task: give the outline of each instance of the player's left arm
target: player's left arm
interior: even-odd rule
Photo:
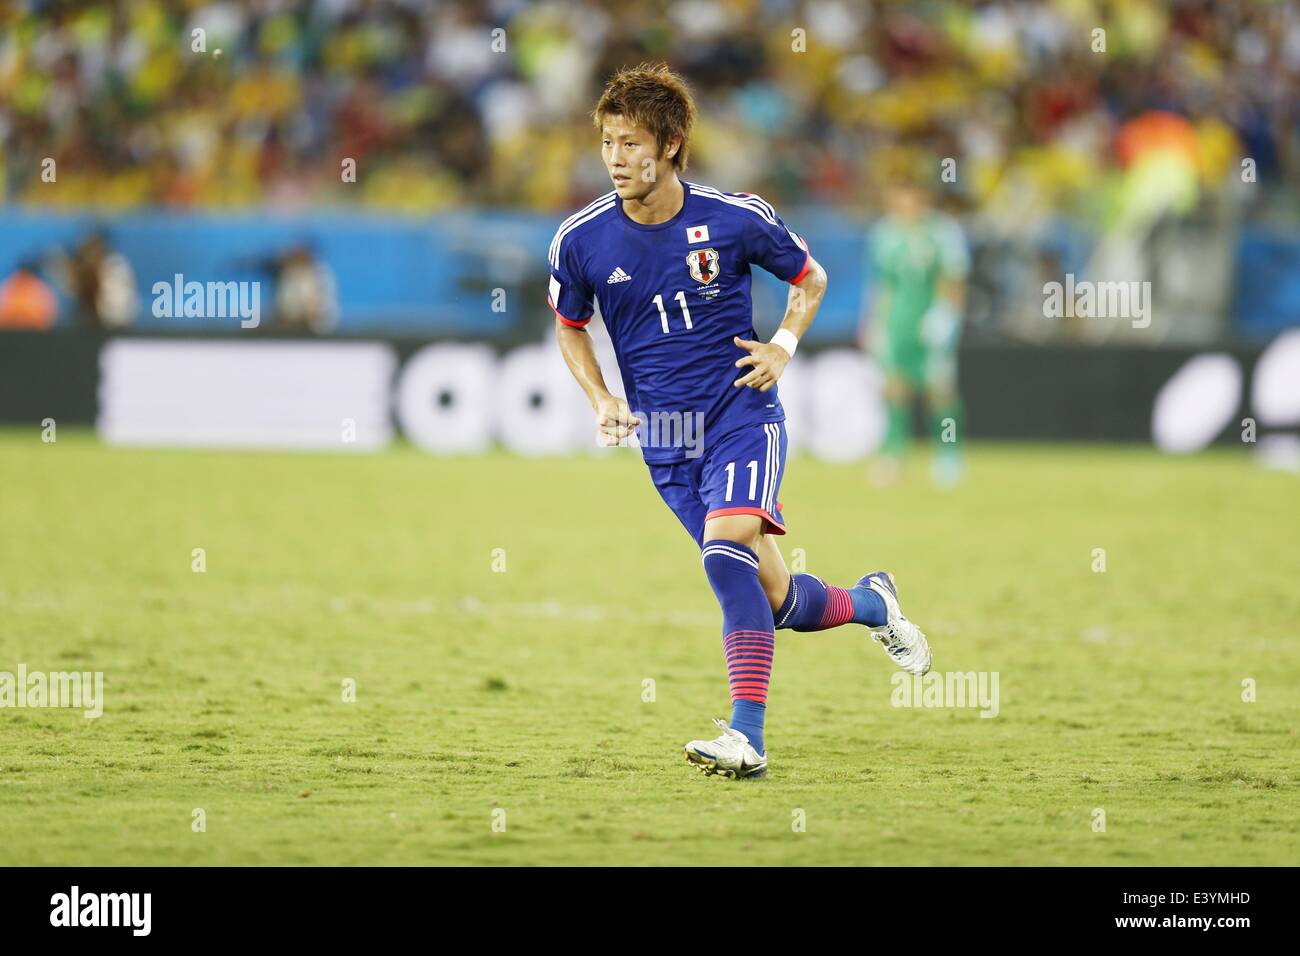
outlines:
[[[940,264],[940,274],[935,291],[933,303],[922,319],[921,333],[923,341],[932,348],[955,349],[960,332],[965,305],[970,261],[963,234],[956,222],[945,218],[938,229]]]
[[[735,343],[749,353],[734,364],[739,368],[748,366],[750,370],[735,382],[735,386],[752,387],[764,393],[774,386],[794,354],[795,347],[810,326],[822,302],[827,285],[827,275],[823,267],[809,254],[806,269],[801,279],[791,285],[787,299],[787,308],[781,326],[770,341],[766,343],[735,338]]]

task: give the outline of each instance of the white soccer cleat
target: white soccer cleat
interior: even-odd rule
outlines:
[[[759,755],[742,732],[731,728],[723,720],[715,719],[714,723],[721,729],[722,735],[711,741],[697,740],[689,742],[684,748],[687,761],[707,775],[717,775],[729,778],[741,778],[765,775],[767,767],[766,755]]]
[[[887,622],[883,625],[869,628],[875,640],[881,643],[885,650],[897,665],[915,676],[922,676],[930,670],[932,659],[930,647],[921,629],[903,615],[897,596],[896,588],[891,575],[886,572],[874,572],[859,580],[858,586],[866,586],[881,596],[887,609]]]

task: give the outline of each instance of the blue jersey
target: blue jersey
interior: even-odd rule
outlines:
[[[775,385],[765,393],[732,384],[750,369],[733,364],[747,352],[734,344],[733,337],[754,340],[750,264],[756,264],[791,284],[802,280],[810,262],[806,242],[787,228],[768,203],[752,193],[724,193],[710,187],[684,182],[684,206],[670,221],[651,225],[638,224],[626,216],[616,193],[610,192],[563,222],[550,245],[549,303],[562,322],[583,327],[593,316],[596,301],[612,340],[629,406],[645,423],[648,417],[662,422],[689,415],[702,427],[706,447],[736,428],[757,423],[783,421],[784,414]],[[646,462],[681,461],[687,454],[680,442],[648,443],[641,441]]]

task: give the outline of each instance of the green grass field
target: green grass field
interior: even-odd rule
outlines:
[[[74,710],[0,709],[0,826],[9,862],[25,864],[1295,864],[1300,858],[1300,671],[1296,477],[1261,471],[1240,451],[1170,459],[1141,448],[977,447],[966,484],[946,494],[928,486],[922,459],[902,487],[877,492],[860,467],[792,459],[781,495],[791,530],[782,550],[803,549],[808,570],[841,585],[881,566],[896,571],[905,608],[930,634],[937,671],[998,671],[1001,712],[891,707],[893,666],[859,626],[812,634],[779,633],[768,720],[769,778],[745,783],[704,777],[684,764],[680,746],[729,713],[718,613],[693,544],[661,504],[633,451],[605,459],[433,458],[406,448],[371,457],[107,449],[67,428],[49,445],[33,429],[0,433],[0,671],[104,671],[104,715],[95,721]],[[206,573],[192,572],[192,549],[205,548]],[[1105,548],[1106,573],[1093,573],[1094,549]],[[343,680],[356,681],[356,702],[343,702]],[[1246,678],[1257,682],[1256,702],[1241,699]],[[203,809],[207,831],[193,832],[193,810]],[[1095,808],[1105,810],[1106,832],[1093,832]]]

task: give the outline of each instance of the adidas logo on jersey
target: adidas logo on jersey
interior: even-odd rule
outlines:
[[[617,267],[607,280],[607,284],[613,284],[621,282],[629,281],[633,278],[620,267]]]

